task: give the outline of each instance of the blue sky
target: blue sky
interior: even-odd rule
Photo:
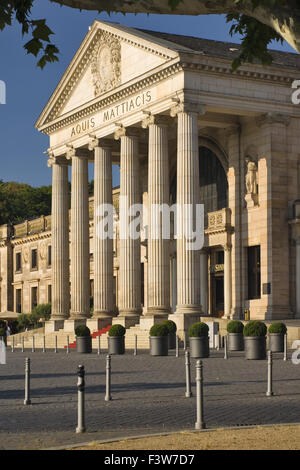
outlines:
[[[239,37],[231,38],[228,33],[229,27],[222,15],[216,15],[192,17],[186,16],[115,14],[109,16],[105,13],[99,14],[95,12],[81,12],[65,7],[61,7],[46,0],[38,0],[33,10],[33,17],[37,19],[46,18],[48,26],[55,32],[54,42],[60,50],[60,62],[47,65],[43,71],[37,68],[35,58],[27,56],[22,46],[27,40],[21,36],[20,26],[15,24],[0,34],[0,80],[5,81],[7,89],[7,105],[0,105],[0,179],[7,181],[16,181],[37,186],[51,183],[51,171],[46,164],[46,156],[42,154],[48,147],[48,137],[38,132],[34,126],[36,120],[87,32],[89,27],[95,18],[107,21],[115,21],[129,26],[173,33],[202,37],[210,39],[239,42]],[[288,44],[276,44],[274,48],[288,51],[292,51]],[[118,184],[118,172],[114,170],[114,184]]]

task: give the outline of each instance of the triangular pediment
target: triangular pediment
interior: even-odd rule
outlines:
[[[126,84],[152,70],[177,57],[178,51],[175,44],[158,38],[152,37],[148,33],[119,25],[95,21],[82,43],[36,123],[37,128],[41,129],[63,116],[67,116],[71,112],[80,108],[86,104],[90,104],[95,100]]]

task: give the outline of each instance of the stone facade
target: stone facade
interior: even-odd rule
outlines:
[[[300,108],[291,103],[291,85],[298,73],[291,54],[276,53],[272,66],[246,64],[234,72],[230,67],[238,46],[193,38],[135,30],[118,25],[95,21],[37,122],[37,128],[50,136],[49,163],[53,173],[52,236],[50,216],[11,227],[1,227],[0,247],[1,265],[1,311],[19,308],[21,290],[21,311],[30,312],[34,300],[40,303],[52,300],[52,322],[63,322],[71,328],[77,322],[89,322],[89,297],[94,298],[94,329],[116,321],[127,326],[139,323],[149,325],[163,317],[173,318],[181,330],[202,314],[230,318],[248,318],[255,319],[275,319],[300,318],[300,241],[298,200],[300,196],[300,162],[298,146],[300,123]],[[146,239],[145,234],[151,232],[151,221],[143,220],[141,240],[118,239],[118,220],[116,220],[114,242],[96,240],[94,233],[98,204],[110,203],[112,194],[115,206],[119,207],[119,194],[127,197],[130,204],[167,204],[174,202],[195,206],[202,201],[205,207],[205,240],[201,251],[188,252],[181,240]],[[95,163],[95,210],[92,200],[88,211],[87,162]],[[72,166],[71,224],[68,219],[66,191],[68,165]],[[111,164],[120,165],[121,187],[112,191]],[[52,245],[51,266],[48,261],[49,245]],[[22,270],[16,270],[20,252]],[[33,256],[37,256],[37,267],[32,267]]]

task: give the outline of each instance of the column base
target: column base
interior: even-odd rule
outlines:
[[[93,318],[89,319],[86,321],[86,325],[92,332],[94,331],[98,331],[108,326],[112,325],[112,323],[113,317],[102,317],[97,318]]]
[[[70,332],[74,333],[75,330],[77,326],[82,325],[86,325],[86,319],[69,319],[64,322],[64,331],[66,332]]]
[[[51,319],[45,322],[45,333],[50,333],[55,332],[61,329],[64,329],[64,324],[66,320],[61,320]]]
[[[176,323],[177,329],[177,334],[183,341],[185,332],[187,333],[187,332],[189,328],[193,323],[200,322],[200,313],[195,314],[187,313],[182,313],[176,312],[170,315],[169,314],[168,319],[173,321]]]
[[[150,329],[153,325],[161,323],[163,321],[168,319],[168,314],[163,315],[161,314],[157,315],[153,314],[152,315],[147,312],[147,315],[144,316],[140,318],[139,326],[140,324],[140,329],[149,331]]]
[[[120,315],[118,316],[113,318],[112,321],[112,325],[119,324],[125,327],[125,328],[129,328],[132,326],[134,326],[139,323],[141,317],[137,315],[138,316],[130,316]]]

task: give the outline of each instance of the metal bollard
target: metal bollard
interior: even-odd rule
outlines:
[[[187,344],[186,335],[186,331],[184,331],[184,351],[188,350],[187,349]]]
[[[55,337],[55,343],[54,352],[57,353],[57,334]]]
[[[35,340],[33,335],[32,340],[32,352],[35,352]]]
[[[67,348],[66,352],[68,355],[70,351],[69,348],[69,335],[67,335]]]
[[[190,355],[189,351],[186,351],[185,353],[185,357],[186,375],[186,390],[185,397],[188,398],[192,397],[191,387],[191,383],[190,364]]]
[[[22,337],[22,352],[24,352],[24,337]]]
[[[287,353],[287,334],[285,334],[284,337],[284,353],[283,360],[286,361],[288,360]]]
[[[101,352],[101,348],[100,339],[101,338],[99,334],[98,339],[98,354],[99,356]]]
[[[203,365],[201,360],[197,360],[196,365],[196,385],[197,393],[196,397],[197,409],[197,420],[195,424],[195,429],[199,430],[207,428],[206,427],[206,425],[204,421],[204,413],[203,392]]]
[[[24,405],[29,405],[31,404],[30,395],[30,358],[25,358],[25,394]]]
[[[272,385],[272,367],[273,363],[272,356],[272,351],[268,351],[268,383],[266,395],[267,397],[273,396]]]
[[[77,384],[78,390],[78,424],[76,429],[76,433],[83,433],[86,431],[85,422],[85,379],[84,381],[85,375],[84,365],[79,365],[77,374],[78,376],[78,380]]]
[[[134,356],[138,355],[137,354],[137,336],[135,333],[134,338],[135,336],[134,349]]]
[[[46,352],[46,348],[45,335],[43,337],[43,348],[42,352],[45,353]]]
[[[11,352],[14,352],[14,336],[12,336],[12,343],[11,348]]]
[[[225,335],[224,338],[224,359],[228,359],[228,348],[227,335]]]
[[[176,337],[176,357],[179,357],[179,338],[177,334]]]
[[[106,390],[105,401],[109,401],[112,400],[111,393],[111,356],[109,355],[107,355],[106,360]]]

